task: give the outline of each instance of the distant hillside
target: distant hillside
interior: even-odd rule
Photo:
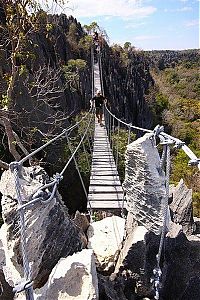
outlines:
[[[155,87],[152,89],[150,98],[152,102],[150,104],[153,114],[154,124],[161,123],[165,125],[165,130],[184,141],[195,153],[199,158],[200,154],[200,78],[199,74],[200,60],[199,50],[174,51],[154,51],[145,53],[150,58],[151,70],[151,74],[155,82]],[[188,186],[193,188],[194,192],[194,207],[196,215],[200,216],[200,179],[197,170],[192,171],[187,165],[188,159],[182,151],[180,151],[174,155],[172,173],[172,181],[177,182],[180,178],[184,178]]]

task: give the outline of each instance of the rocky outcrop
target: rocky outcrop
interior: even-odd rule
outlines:
[[[132,51],[126,52],[119,46],[115,48],[104,45],[102,52],[102,61],[103,73],[104,91],[107,98],[108,98],[111,105],[111,111],[118,117],[126,121],[127,123],[131,123],[144,128],[151,128],[152,124],[152,115],[147,103],[146,98],[149,88],[153,86],[154,82],[151,76],[147,59],[142,52]],[[138,131],[137,134],[141,134]]]
[[[170,205],[172,220],[175,223],[182,225],[183,231],[187,234],[191,234],[194,230],[194,223],[192,211],[192,190],[187,188],[183,181],[183,179],[181,179],[179,183],[176,187],[171,187],[172,197],[172,202]]]
[[[98,270],[103,271],[109,271],[113,269],[121,248],[124,235],[124,230],[125,220],[117,216],[111,216],[113,217],[108,217],[100,221],[95,222],[91,224],[87,231],[88,239],[88,248],[92,248],[94,252],[96,257],[96,261]]]
[[[144,255],[145,251],[144,237],[147,232],[147,229],[143,226],[139,226],[135,223],[131,231],[126,231],[125,239],[123,243],[123,246],[120,252],[119,258],[118,258],[114,273],[119,273],[120,269],[124,270],[124,269],[128,270],[130,269],[135,273],[140,273],[140,269],[144,269]],[[133,226],[133,215],[129,212],[126,222],[126,228],[129,228],[132,224]]]
[[[151,134],[146,134],[127,146],[126,157],[126,168],[125,179],[123,186],[126,194],[127,206],[128,211],[133,214],[134,219],[140,223],[146,228],[158,234],[162,225],[163,215],[163,208],[166,190],[165,189],[165,179],[164,174],[159,165],[160,159],[158,152]]]
[[[34,288],[42,286],[47,280],[53,268],[61,257],[66,257],[82,249],[86,239],[84,235],[69,217],[67,209],[64,205],[58,191],[54,199],[47,204],[38,202],[33,206],[25,211],[25,217],[27,244],[27,252],[29,261],[31,266],[32,276],[34,283]],[[5,171],[1,177],[0,190],[3,195],[2,202],[2,207],[4,224],[1,228],[1,237],[5,252],[6,258],[6,267],[4,271],[7,281],[14,284],[23,277],[22,262],[22,257],[20,241],[19,226],[19,217],[17,211],[17,200],[13,176],[10,171]],[[22,169],[20,180],[22,195],[25,203],[29,201],[32,194],[48,180],[48,176],[41,167],[29,167]]]
[[[61,258],[57,264],[53,269],[45,286],[39,290],[35,290],[35,300],[60,300],[64,299],[75,300],[99,300],[98,285],[98,281],[97,276],[94,256],[93,251],[89,249],[85,249],[80,252],[66,258]]]

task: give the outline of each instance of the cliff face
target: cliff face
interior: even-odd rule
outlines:
[[[153,86],[154,83],[149,71],[149,67],[148,62],[144,54],[140,52],[132,51],[121,53],[122,49],[118,49],[116,50],[108,47],[104,47],[102,53],[103,80],[104,84],[105,96],[110,99],[111,109],[115,115],[129,123],[146,128],[150,128],[152,124],[152,120],[151,113],[145,98],[148,93],[149,88]],[[126,57],[119,57],[122,55]]]

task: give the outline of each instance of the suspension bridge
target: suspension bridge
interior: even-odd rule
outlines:
[[[34,300],[31,273],[26,245],[25,210],[29,208],[37,202],[48,203],[54,199],[55,194],[61,180],[63,180],[63,175],[72,161],[73,161],[77,170],[87,201],[87,207],[91,214],[96,210],[116,209],[122,211],[126,207],[126,203],[121,183],[118,172],[119,154],[119,143],[120,125],[127,133],[127,144],[131,143],[131,132],[134,130],[151,133],[153,137],[158,137],[163,145],[163,153],[161,159],[161,167],[164,167],[164,162],[166,159],[166,197],[163,215],[164,217],[159,249],[157,257],[157,265],[154,271],[154,278],[155,298],[159,300],[159,285],[161,277],[160,260],[163,243],[165,235],[166,219],[166,214],[168,207],[169,187],[170,145],[183,149],[188,156],[190,165],[196,165],[200,170],[200,161],[192,151],[180,140],[165,133],[162,126],[157,126],[152,130],[141,128],[125,122],[114,116],[105,104],[104,110],[104,126],[100,126],[95,117],[95,108],[92,104],[90,110],[78,122],[62,131],[62,132],[34,151],[19,161],[10,163],[10,169],[14,176],[18,205],[17,213],[19,213],[20,219],[20,227],[22,254],[24,273],[24,280],[14,288],[14,292],[20,292],[25,290],[27,300]],[[65,165],[60,173],[55,175],[51,181],[44,185],[33,195],[31,200],[25,202],[23,198],[19,178],[20,174],[20,170],[24,163],[40,151],[61,138],[65,138],[71,154]],[[91,166],[88,160],[88,167],[91,171],[90,179],[89,194],[86,188],[77,161],[77,154],[81,148],[86,155],[86,142],[92,153],[92,159]],[[92,49],[91,53],[92,65],[92,95],[95,95],[96,90],[100,90],[104,94],[102,81],[103,75],[101,60],[101,53],[99,53],[97,62],[94,61],[94,54]],[[72,148],[72,142],[70,136],[73,130],[78,130],[80,123],[85,123],[86,125],[80,136],[80,140],[77,146]],[[91,138],[91,130],[92,125],[95,129]],[[48,197],[44,198],[44,194],[48,189]],[[93,144],[89,143],[92,139]]]

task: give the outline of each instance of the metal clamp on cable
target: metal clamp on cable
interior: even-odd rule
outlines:
[[[13,288],[13,292],[15,293],[18,293],[23,291],[31,287],[33,283],[32,281],[28,280],[26,281],[22,281],[16,284],[17,285]]]
[[[38,190],[38,191],[33,194],[32,198],[33,200],[37,198],[43,198],[44,197],[44,193],[46,193],[41,189]]]
[[[9,164],[9,168],[11,171],[12,172],[15,170],[20,170],[21,169],[21,165],[18,161],[14,161]]]
[[[154,129],[153,131],[154,135],[154,136],[158,137],[162,131],[163,133],[164,131],[164,126],[160,126],[159,123]]]
[[[57,172],[54,176],[53,174],[53,178],[59,185],[60,182],[63,178],[63,176],[58,173]]]
[[[154,288],[155,292],[155,294],[154,299],[159,300],[159,293],[161,286],[161,280],[162,272],[160,268],[158,267],[157,267],[153,269],[153,278],[151,278],[150,282],[153,283]]]
[[[198,165],[200,162],[200,158],[198,158],[194,159],[196,158],[192,159],[188,162],[189,167],[190,166],[198,166]]]
[[[177,149],[181,149],[185,144],[185,142],[181,141],[176,141],[174,147],[175,148]]]
[[[162,142],[161,140],[160,145],[170,145],[174,144],[174,141],[172,139],[166,138],[167,139],[162,139]]]

